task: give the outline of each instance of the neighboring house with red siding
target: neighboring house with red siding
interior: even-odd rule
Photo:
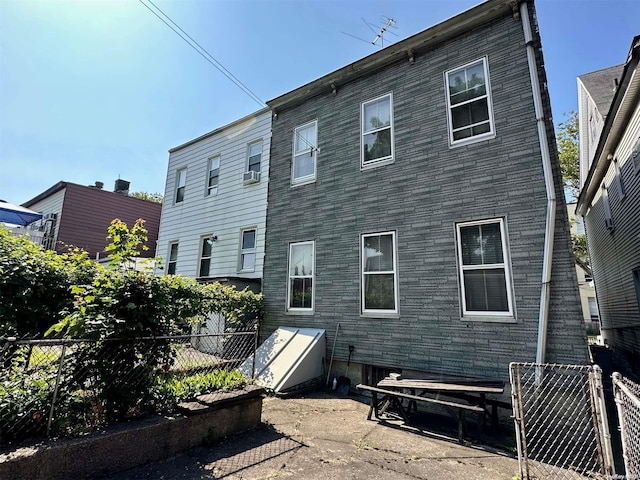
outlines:
[[[43,232],[42,244],[45,248],[63,252],[70,246],[78,247],[87,251],[91,258],[103,258],[107,256],[105,249],[108,243],[107,236],[107,229],[113,219],[118,218],[131,227],[139,217],[145,220],[145,226],[148,232],[147,250],[141,252],[141,256],[146,258],[155,256],[162,204],[128,196],[130,182],[123,180],[116,180],[114,191],[103,190],[103,182],[96,182],[92,187],[61,181],[22,205],[43,214],[42,222],[32,225]]]

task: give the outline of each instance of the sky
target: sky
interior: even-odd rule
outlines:
[[[127,0],[0,0],[0,198],[20,205],[62,180],[89,185],[101,180],[110,191],[118,177],[130,181],[132,192],[164,193],[169,149],[260,109],[261,105],[240,89],[173,32],[149,10],[155,4],[263,102],[276,97],[379,50],[369,43],[388,17],[396,22],[383,39],[389,45],[445,20],[477,4],[479,0]],[[640,0],[536,0],[536,6],[555,125],[564,119],[564,113],[577,109],[576,76],[625,62],[633,37],[640,34]]]

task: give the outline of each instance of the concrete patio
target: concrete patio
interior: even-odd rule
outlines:
[[[485,444],[512,442],[507,425],[500,436],[484,434],[478,439],[470,425],[471,439],[464,446],[457,443],[456,425],[445,416],[429,415],[421,419],[420,427],[408,427],[399,422],[380,423],[376,421],[367,421],[368,401],[365,397],[337,397],[322,392],[303,397],[265,399],[263,410],[263,427],[228,439],[210,446],[197,447],[172,458],[143,467],[112,474],[102,480],[182,479],[193,480],[200,479],[257,480],[284,478],[328,480],[335,479],[446,479],[485,480],[510,479],[518,473],[518,459],[502,450],[489,447]]]

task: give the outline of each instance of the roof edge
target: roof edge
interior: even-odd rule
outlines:
[[[415,53],[419,53],[445,41],[502,16],[507,12],[518,11],[517,6],[521,3],[527,2],[531,4],[532,0],[487,0],[480,4],[409,37],[319,78],[298,88],[266,102],[277,114],[277,109],[288,108],[301,104],[306,100],[321,94],[330,92],[341,86],[405,58],[410,61]]]
[[[633,38],[618,88],[615,93],[605,120],[605,124],[600,136],[594,159],[577,201],[576,213],[584,217],[594,197],[609,168],[612,158],[609,158],[617,145],[622,134],[621,127],[613,128],[618,113],[623,105],[627,93],[631,85],[631,81],[634,74],[640,75],[638,68],[640,57],[640,34]],[[640,87],[636,87],[636,91],[631,93],[634,98],[640,94]],[[631,108],[629,115],[633,113]]]
[[[261,115],[271,110],[268,106],[256,111],[251,113],[243,117],[223,126],[219,127],[214,130],[201,135],[200,136],[168,150],[170,154],[178,151],[223,131],[227,129],[242,123],[249,119],[249,118]]]

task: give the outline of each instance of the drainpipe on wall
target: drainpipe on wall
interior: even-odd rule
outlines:
[[[546,134],[546,126],[544,118],[540,88],[535,57],[534,45],[527,3],[525,0],[520,5],[520,14],[522,21],[534,101],[536,119],[543,163],[543,168],[547,197],[547,208],[544,249],[543,256],[543,266],[537,344],[536,363],[545,363],[548,321],[549,313],[549,303],[555,224],[556,198],[549,149]]]

